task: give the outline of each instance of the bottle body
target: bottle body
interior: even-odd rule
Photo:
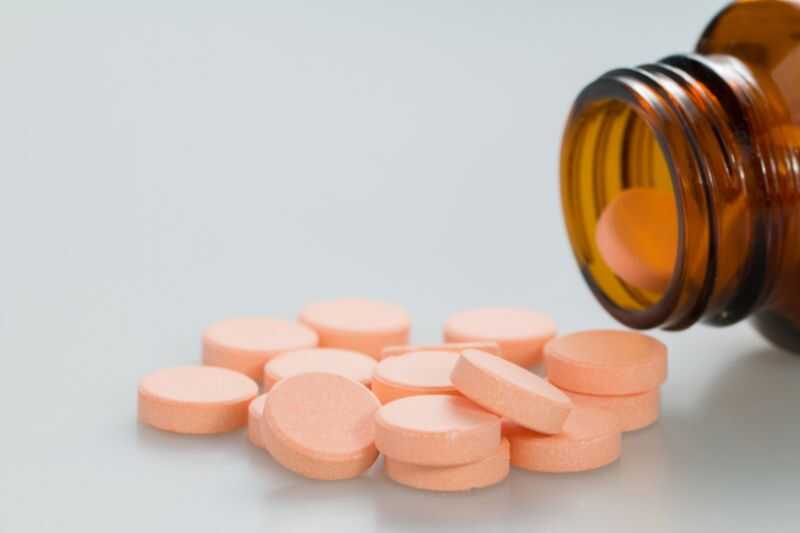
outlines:
[[[800,3],[763,0],[736,3],[723,10],[705,30],[693,54],[670,57],[655,64],[611,71],[586,87],[576,100],[563,138],[561,170],[562,198],[569,238],[585,280],[603,306],[620,321],[632,327],[682,329],[700,320],[716,325],[728,325],[749,316],[762,334],[783,347],[800,352]]]

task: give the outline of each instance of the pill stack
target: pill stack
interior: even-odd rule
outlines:
[[[634,431],[651,425],[659,417],[660,403],[660,388],[666,379],[667,371],[667,350],[664,344],[648,336],[629,331],[596,330],[580,332],[558,338],[547,344],[545,361],[548,379],[567,394],[575,404],[604,409],[616,414],[623,431]]]
[[[586,331],[557,338],[555,323],[546,315],[522,309],[488,308],[458,312],[445,321],[442,344],[409,345],[410,321],[403,308],[378,301],[349,299],[314,303],[303,309],[297,321],[250,317],[226,320],[210,326],[203,334],[203,365],[164,369],[144,377],[139,384],[139,419],[161,430],[192,434],[222,433],[246,426],[249,440],[289,470],[316,480],[350,479],[366,472],[382,454],[386,478],[413,488],[438,491],[461,491],[493,485],[508,477],[511,466],[533,472],[577,472],[613,464],[621,455],[621,432],[640,429],[658,420],[660,388],[666,377],[666,348],[658,341],[640,333],[621,331]],[[543,361],[547,379],[528,369]]]

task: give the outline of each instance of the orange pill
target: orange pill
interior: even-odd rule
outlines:
[[[511,308],[483,308],[464,311],[451,315],[445,323],[443,332],[445,341],[449,343],[485,341],[496,341],[504,358],[521,366],[528,367],[540,362],[542,346],[556,334],[556,326],[553,320],[546,315],[525,309]]]
[[[355,351],[330,348],[315,348],[282,353],[271,359],[264,365],[263,382],[264,389],[268,390],[276,383],[282,379],[295,375],[310,372],[324,372],[338,374],[359,382],[366,386],[370,385],[376,364],[375,360],[371,357]]]
[[[490,411],[525,427],[543,433],[559,433],[572,408],[572,404],[568,397],[559,389],[533,373],[515,364],[488,353],[477,350],[465,350],[461,355],[451,375],[451,379],[456,388],[465,396]]]
[[[643,393],[658,388],[667,378],[667,348],[663,343],[649,336],[637,332],[617,330],[590,330],[571,334],[555,339],[545,346],[545,365],[548,379],[557,387],[579,393],[606,396],[617,396]]]
[[[617,418],[623,432],[635,431],[650,426],[658,420],[660,413],[660,389],[655,389],[644,393],[621,396],[596,396],[564,391],[574,404],[606,410],[614,414]]]
[[[253,445],[260,448],[264,447],[261,428],[262,424],[263,412],[267,396],[266,394],[261,394],[251,401],[248,408],[248,438]]]
[[[319,458],[300,451],[287,444],[285,440],[276,436],[267,424],[262,423],[261,434],[264,447],[276,462],[288,469],[307,478],[321,480],[340,480],[351,479],[359,476],[370,468],[377,458],[377,453],[373,456],[363,455],[346,460],[338,457],[334,460],[328,457]]]
[[[453,343],[447,343],[435,345],[410,345],[388,346],[382,350],[380,358],[382,359],[393,356],[404,355],[411,352],[445,351],[452,352],[460,352],[466,349],[476,349],[497,355],[501,355],[499,345],[495,342],[475,342]]]
[[[508,476],[510,461],[510,447],[507,439],[502,439],[501,444],[492,455],[475,462],[462,465],[438,467],[417,465],[397,461],[388,457],[384,458],[384,471],[389,478],[396,482],[413,488],[432,491],[444,491],[448,492],[461,491],[487,487],[499,483]]]
[[[673,192],[647,188],[633,188],[620,193],[606,206],[597,222],[595,233],[596,243],[601,256],[611,270],[631,286],[651,291],[661,292],[667,287],[675,267],[678,245],[678,232],[677,209]]]
[[[621,433],[616,417],[607,411],[577,405],[570,414],[561,433],[554,435],[545,435],[531,431],[519,426],[509,429],[506,434],[511,446],[511,465],[535,472],[563,473],[596,469],[616,461],[621,455]]]
[[[244,426],[248,419],[248,404],[258,393],[258,386],[253,380],[242,374],[227,369],[215,367],[192,366],[164,369],[145,376],[140,382],[138,390],[138,415],[141,422],[166,431],[189,434],[209,434],[227,432]]]
[[[507,419],[503,418],[501,424],[501,436],[506,437],[508,432],[521,426]]]
[[[328,480],[353,478],[361,474],[371,466],[377,457],[377,451],[374,445],[374,415],[380,404],[372,392],[361,384],[343,376],[335,374],[314,372],[296,375],[282,380],[272,387],[264,408],[262,424],[262,439],[266,448],[277,462],[288,469],[309,478]]]
[[[458,353],[443,351],[428,351],[426,352],[413,352],[398,356],[389,357],[382,360],[376,366],[372,383],[372,390],[383,404],[408,396],[432,394],[458,394],[450,379],[450,375],[459,357]]]
[[[485,411],[463,397],[444,395],[423,395],[403,398],[382,406],[375,415],[375,444],[382,453],[394,460],[405,463],[433,466],[450,466],[471,463],[488,457],[495,452],[501,441],[500,419],[494,415]]]
[[[315,347],[318,343],[318,336],[313,330],[302,324],[296,322],[265,317],[246,317],[225,320],[214,324],[207,328],[203,336],[203,362],[207,365],[224,367],[241,372],[258,381],[262,379],[264,364],[272,357],[282,352]]]
[[[655,389],[644,393],[620,396],[599,396],[576,393],[564,390],[565,394],[577,405],[607,410],[616,416],[623,432],[635,431],[651,425],[657,421],[660,413],[660,389]]]
[[[306,306],[300,313],[299,320],[316,331],[320,339],[320,346],[349,349],[368,354],[377,359],[385,346],[403,344],[407,344],[410,331],[410,319],[403,307],[379,301],[360,299],[340,299],[315,303]]]

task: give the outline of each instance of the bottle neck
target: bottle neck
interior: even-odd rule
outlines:
[[[754,311],[768,299],[781,262],[784,237],[780,216],[780,199],[800,192],[800,157],[776,119],[777,113],[750,70],[737,59],[726,56],[683,55],[670,57],[658,63],[609,72],[585,88],[575,102],[565,133],[562,151],[562,199],[571,242],[584,277],[602,305],[620,321],[632,327],[682,329],[701,319],[719,325],[734,323]],[[600,259],[593,232],[609,191],[620,191],[643,183],[658,184],[658,180],[674,194],[677,228],[677,248],[669,282],[657,293],[639,290],[626,284]]]

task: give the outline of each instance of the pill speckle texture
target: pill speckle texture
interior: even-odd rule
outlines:
[[[409,345],[410,320],[403,308],[373,300],[344,299],[306,305],[297,322],[261,317],[237,318],[213,324],[203,334],[203,366],[169,368],[144,376],[138,388],[138,411],[141,422],[168,431],[191,434],[213,434],[246,427],[247,440],[291,472],[316,480],[348,480],[366,473],[382,453],[384,477],[409,488],[438,492],[460,492],[492,486],[506,479],[512,466],[533,472],[560,473],[589,470],[609,465],[621,456],[621,433],[648,427],[659,418],[661,389],[667,373],[666,347],[657,340],[637,332],[613,330],[585,331],[555,338],[555,325],[548,317],[524,309],[486,308],[457,313],[447,320],[443,344]],[[544,354],[547,380],[527,369]],[[259,395],[258,377],[263,383],[263,393]]]
[[[408,314],[402,307],[381,301],[362,299],[338,299],[309,304],[300,313],[299,320],[317,332],[320,339],[320,346],[349,349],[365,353],[375,358],[379,358],[382,350],[385,346],[407,344],[410,330],[410,320]]]
[[[543,433],[558,433],[562,428],[572,407],[571,401],[561,390],[529,371],[499,357],[477,350],[465,350],[461,355],[451,376],[452,382],[463,395],[490,411],[528,428]]]
[[[413,488],[432,491],[443,491],[448,492],[463,491],[495,485],[505,479],[509,475],[510,455],[510,447],[507,439],[502,439],[501,445],[490,456],[475,462],[462,465],[441,467],[423,466],[399,462],[388,457],[384,458],[384,471],[389,478],[396,482]]]
[[[355,351],[330,348],[315,348],[282,353],[271,359],[264,365],[263,382],[264,389],[268,390],[280,380],[291,376],[309,372],[325,372],[339,374],[359,382],[366,386],[370,384],[376,363],[372,357]]]
[[[551,318],[543,314],[525,309],[496,307],[466,310],[452,315],[446,320],[443,332],[445,341],[449,343],[484,341],[494,341],[498,343],[503,357],[521,366],[528,367],[540,362],[543,345],[556,335],[556,325]]]
[[[445,395],[424,395],[403,398],[385,405],[378,410],[375,419],[375,443],[381,453],[400,462],[432,466],[448,466],[470,463],[490,456],[500,444],[500,419],[461,397]]]
[[[245,374],[258,381],[262,380],[263,366],[269,359],[282,352],[315,347],[318,343],[318,336],[311,328],[296,322],[266,317],[244,317],[220,321],[207,328],[203,336],[203,361],[206,365],[226,367]]]
[[[343,376],[327,373],[307,373],[285,378],[270,389],[263,416],[262,435],[265,446],[277,461],[285,467],[304,476],[317,479],[344,479],[358,476],[369,468],[378,456],[374,444],[374,430],[373,417],[380,404],[372,392],[361,384]]]
[[[667,374],[667,350],[663,343],[649,336],[637,332],[618,330],[591,330],[571,334],[550,341],[545,348],[545,366],[548,379],[558,387],[578,393],[615,396],[643,393],[657,388],[665,381]]]
[[[242,427],[247,423],[249,402],[258,394],[257,384],[245,375],[223,368],[203,366],[189,366],[159,370],[144,377],[140,382],[138,392],[138,415],[142,422],[160,429],[178,433],[197,434],[209,434],[226,432]]]
[[[543,435],[518,426],[510,428],[506,433],[511,445],[511,465],[531,471],[556,473],[585,471],[605,466],[617,460],[621,453],[621,432],[615,416],[607,411],[578,406],[571,413],[561,433],[554,435]]]
[[[564,391],[567,396],[572,400],[575,405],[580,405],[607,410],[616,416],[623,432],[635,431],[649,426],[656,422],[660,413],[660,389],[655,389],[644,393],[621,396],[596,396]]]

